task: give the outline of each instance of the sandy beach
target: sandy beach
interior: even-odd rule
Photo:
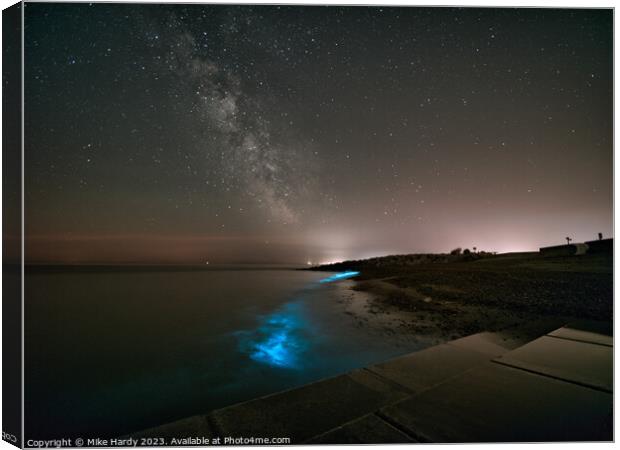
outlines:
[[[448,255],[409,255],[348,262],[315,268],[319,270],[359,270],[360,274],[350,286],[350,294],[344,294],[342,300],[348,313],[357,319],[359,325],[385,335],[401,335],[403,340],[423,337],[436,342],[452,339],[483,331],[495,331],[537,320],[569,321],[576,318],[611,321],[613,304],[613,260],[611,255],[602,254],[560,257],[543,257],[537,253],[472,256],[466,258],[452,258]]]

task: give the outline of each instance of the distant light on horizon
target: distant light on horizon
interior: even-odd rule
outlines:
[[[318,265],[329,265],[336,264],[353,259],[354,258],[340,258],[342,259],[337,259],[321,261]]]

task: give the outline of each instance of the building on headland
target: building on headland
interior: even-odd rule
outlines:
[[[609,238],[605,239],[602,239],[591,241],[584,242],[588,245],[588,253],[613,253],[613,238]]]
[[[598,253],[613,253],[613,238],[603,239],[599,233],[599,239],[582,243],[574,243],[555,246],[543,247],[539,249],[540,253],[545,256],[565,256],[580,255]]]
[[[546,256],[564,256],[581,255],[585,254],[588,250],[588,246],[585,244],[578,243],[576,244],[567,244],[555,246],[543,247],[539,249],[540,253]]]

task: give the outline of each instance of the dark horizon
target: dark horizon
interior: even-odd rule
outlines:
[[[317,264],[392,254],[445,253],[457,247],[499,252],[534,251],[543,246],[563,244],[567,236],[577,243],[613,235],[613,54],[612,9],[374,7],[82,4],[31,3],[26,6],[25,77],[25,262],[69,264],[238,264]]]
[[[236,266],[279,267],[301,268],[311,266],[312,267],[350,261],[355,261],[355,259],[327,261],[323,262],[313,262],[309,261],[303,262],[292,261],[286,262],[275,262],[267,260],[253,260],[212,261],[203,261],[199,260],[182,262],[180,261],[154,261],[128,260],[122,261],[104,260],[90,260],[58,261],[48,260],[37,261],[35,260],[25,261],[25,266],[65,266],[70,267],[83,266],[120,267],[124,266],[147,267],[151,266],[156,267],[189,267],[196,268],[200,267],[206,269]],[[461,251],[468,250],[473,252],[492,253],[498,256],[504,255],[526,253],[539,253],[540,248],[525,250],[518,250],[498,253],[492,250],[473,250],[473,248],[463,247],[458,247]],[[357,259],[364,260],[392,256],[433,254],[438,255],[448,255],[453,249],[449,251],[422,253],[390,253],[374,255]],[[571,241],[569,245],[579,244],[598,240],[598,235],[597,238],[586,241]],[[565,243],[553,243],[547,247],[559,246],[559,247],[568,245]],[[605,237],[604,235],[603,240],[615,239],[613,236]],[[9,260],[9,264],[14,263]]]

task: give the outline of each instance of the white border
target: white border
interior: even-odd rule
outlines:
[[[325,4],[336,5],[360,5],[405,6],[447,6],[495,7],[560,8],[615,8],[615,1],[592,0],[588,1],[516,1],[494,0],[463,1],[427,0],[409,1],[397,0],[389,1],[375,0],[370,2],[361,0],[342,0],[338,1],[328,0],[319,1],[313,0],[284,2],[261,0],[216,1],[185,0],[179,1],[159,1],[135,0],[131,2],[119,1],[100,2],[96,1],[87,1],[62,0],[57,3],[163,3],[242,4],[321,5]],[[559,450],[583,448],[585,446],[599,448],[614,448],[614,443],[560,443],[556,444],[542,443],[539,444],[452,444],[462,448],[473,449],[492,449],[507,446],[518,449],[524,449],[528,446],[536,445],[540,448]],[[22,8],[22,65],[21,69],[22,83],[21,87],[22,105],[21,123],[22,139],[21,195],[22,207],[22,238],[25,230],[24,203],[24,167],[25,163],[24,154],[24,110],[23,106],[24,92],[24,8]],[[23,238],[21,243],[22,303],[22,334],[21,338],[22,352],[22,366],[21,370],[22,378],[22,438],[24,438],[24,335],[24,269],[25,243]],[[616,22],[614,17],[614,131],[613,135],[614,151],[614,233],[615,236],[616,202],[620,189],[615,182],[615,175],[620,164],[615,157],[615,131],[618,121],[615,112],[618,96],[615,89],[616,42]],[[620,298],[617,294],[620,290],[618,283],[620,279],[617,275],[614,263],[614,299]],[[4,9],[18,2],[9,0],[0,0],[0,6]],[[619,418],[614,413],[614,431],[618,430]],[[15,447],[2,441],[0,449],[10,449]],[[310,448],[344,448],[332,446],[306,446]],[[383,449],[394,448],[394,446],[380,445],[373,447]],[[620,249],[616,248],[614,252],[614,261],[620,254]],[[614,377],[615,385],[619,386],[617,374],[614,370]],[[616,315],[614,309],[614,332],[615,334]],[[2,204],[1,196],[2,188],[0,184],[0,209]],[[0,424],[2,419],[2,413],[0,407]],[[3,365],[0,359],[0,372]],[[423,444],[421,448],[431,447]],[[3,246],[0,240],[0,252]],[[33,0],[47,2],[47,0]],[[614,396],[614,411],[615,407],[615,394]],[[399,444],[396,448],[404,446]],[[2,284],[0,280],[0,289]]]

